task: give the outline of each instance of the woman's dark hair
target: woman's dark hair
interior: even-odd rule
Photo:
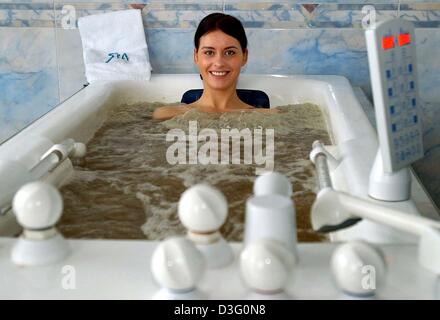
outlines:
[[[247,39],[245,31],[243,26],[241,22],[236,18],[230,15],[225,14],[221,13],[212,13],[207,16],[201,20],[196,31],[194,38],[194,44],[197,51],[199,47],[200,38],[204,35],[208,33],[216,30],[220,30],[230,36],[238,40],[241,46],[243,53],[247,47]]]

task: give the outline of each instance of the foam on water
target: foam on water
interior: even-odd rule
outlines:
[[[276,108],[281,112],[268,115],[269,114],[252,111],[239,111],[223,113],[207,113],[201,112],[196,109],[190,110],[184,114],[163,122],[163,125],[169,129],[178,128],[184,130],[188,129],[188,125],[189,121],[197,121],[200,128],[210,128],[218,131],[223,128],[236,128],[239,130],[246,128],[253,130],[257,128],[273,128],[278,136],[293,134],[298,128],[321,130],[325,129],[325,123],[318,106],[308,103],[303,104],[280,106]]]
[[[75,174],[71,182],[61,189],[65,202],[64,214],[59,224],[60,231],[67,237],[74,238],[146,239],[160,240],[172,235],[185,233],[177,215],[177,205],[181,194],[189,187],[197,183],[206,182],[220,189],[225,195],[229,204],[229,217],[221,230],[228,241],[242,241],[245,201],[251,194],[257,165],[233,164],[182,164],[170,165],[166,159],[166,151],[172,143],[165,140],[166,134],[171,128],[179,128],[187,132],[189,121],[197,121],[199,130],[207,127],[218,131],[223,128],[275,129],[275,164],[274,169],[286,175],[292,183],[297,212],[298,241],[323,241],[323,237],[314,233],[310,225],[309,210],[315,198],[315,182],[314,169],[308,157],[313,141],[319,139],[326,143],[330,142],[326,129],[326,125],[318,106],[310,104],[279,106],[280,113],[270,114],[251,111],[241,111],[226,113],[203,113],[193,109],[168,121],[160,122],[151,119],[153,110],[163,104],[153,103],[140,103],[121,106],[110,112],[106,121],[87,145],[88,151],[84,158],[75,162]]]

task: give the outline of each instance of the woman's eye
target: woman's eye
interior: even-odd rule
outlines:
[[[227,50],[225,53],[226,56],[231,56],[235,54],[235,51],[233,50]]]
[[[205,55],[212,56],[214,55],[214,51],[210,50],[208,50],[204,52]]]

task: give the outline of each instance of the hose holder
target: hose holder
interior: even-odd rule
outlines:
[[[340,191],[336,191],[330,188],[327,188],[320,191],[318,198],[314,203],[312,207],[312,222],[313,228],[319,230],[322,226],[323,218],[335,212],[342,216],[355,215],[391,227],[395,229],[415,235],[419,237],[419,244],[418,251],[420,264],[436,274],[440,274],[440,222],[420,216],[414,215],[410,215],[390,207],[386,207],[372,200],[359,198]]]
[[[56,169],[67,157],[72,157],[76,158],[83,157],[86,153],[86,148],[85,144],[76,142],[72,139],[67,139],[62,142],[54,145],[41,156],[39,162],[30,169],[18,161],[6,160],[0,160],[0,180],[9,182],[0,184],[0,216],[6,215],[11,209],[11,204],[13,197],[18,190],[26,183],[39,180],[49,173]]]
[[[318,183],[318,187],[317,202],[319,199],[320,195],[328,189],[333,190],[333,187],[329,169],[334,170],[339,166],[340,161],[338,160],[326,150],[321,142],[317,140],[312,145],[313,148],[310,154],[310,159],[315,165]],[[315,220],[315,224],[312,224],[315,231],[322,233],[327,233],[332,232],[352,226],[362,220],[362,218],[346,214],[337,210],[328,210],[326,214],[321,214],[320,216],[312,215],[312,221]]]

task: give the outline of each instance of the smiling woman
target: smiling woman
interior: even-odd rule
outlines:
[[[241,68],[247,63],[248,54],[246,33],[240,21],[235,17],[221,13],[214,13],[205,17],[200,23],[196,31],[194,39],[194,62],[198,67],[203,83],[204,88],[203,93],[199,100],[187,105],[169,106],[158,108],[153,114],[154,119],[162,120],[169,119],[177,115],[184,113],[189,110],[195,108],[203,112],[220,112],[243,111],[255,110],[261,112],[273,112],[276,110],[261,109],[257,109],[240,100],[237,94],[236,89],[237,83]]]

